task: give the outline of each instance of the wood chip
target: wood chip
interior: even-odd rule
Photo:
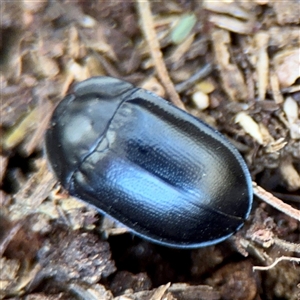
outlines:
[[[219,29],[213,31],[212,38],[214,46],[215,58],[219,64],[220,70],[220,76],[222,81],[223,87],[225,91],[232,101],[246,100],[248,97],[248,91],[242,74],[238,67],[234,64],[230,62],[230,55],[229,46],[231,41],[230,36],[228,31]]]

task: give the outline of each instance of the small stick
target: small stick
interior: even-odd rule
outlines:
[[[136,0],[136,3],[140,17],[141,25],[144,35],[147,41],[152,59],[158,76],[165,88],[169,96],[171,101],[178,107],[185,110],[184,104],[182,102],[170,78],[166,67],[163,58],[162,51],[161,53],[159,42],[156,36],[156,32],[155,31],[153,18],[151,12],[150,4],[148,0]]]
[[[300,263],[300,258],[294,257],[283,256],[278,258],[270,265],[268,266],[255,266],[253,267],[253,271],[259,270],[261,271],[265,271],[269,270],[277,265],[279,262],[284,261],[288,261]]]
[[[185,81],[176,85],[175,87],[177,92],[179,93],[184,91],[191,87],[195,84],[195,82],[199,81],[206,77],[211,73],[213,69],[213,65],[209,63],[208,63],[205,65],[199,70],[189,78]]]
[[[283,249],[286,251],[299,253],[300,255],[300,244],[293,243],[283,240],[282,240],[278,238],[274,238],[274,244]]]
[[[254,194],[265,202],[282,212],[293,218],[294,218],[299,221],[300,221],[300,211],[285,203],[281,200],[277,198],[273,195],[262,188],[263,187],[258,186],[256,182],[252,182],[253,186]]]

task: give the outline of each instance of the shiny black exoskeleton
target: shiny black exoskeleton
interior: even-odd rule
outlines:
[[[101,211],[111,216],[142,237],[160,244],[180,248],[196,248],[215,244],[227,238],[242,226],[250,211],[252,203],[252,185],[248,169],[240,154],[220,133],[186,112],[179,109],[163,99],[145,90],[135,87],[129,83],[111,77],[94,77],[77,84],[73,93],[65,97],[55,110],[45,140],[47,156],[54,173],[62,185],[70,194],[91,204]]]

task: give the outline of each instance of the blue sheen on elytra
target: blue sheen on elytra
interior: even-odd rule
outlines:
[[[93,205],[102,212],[114,218],[142,237],[160,244],[180,248],[193,248],[216,244],[230,236],[241,227],[248,216],[252,205],[252,186],[249,172],[240,154],[227,139],[218,132],[196,118],[174,106],[165,100],[151,93],[118,79],[107,77],[94,77],[76,85],[73,94],[66,96],[57,107],[52,117],[50,128],[47,130],[45,143],[48,159],[57,178],[70,194]]]

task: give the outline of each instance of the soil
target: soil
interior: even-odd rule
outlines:
[[[184,0],[152,2],[148,11],[146,1],[23,1],[5,1],[1,3],[0,76],[1,83],[0,162],[0,299],[97,299],[186,300],[195,299],[300,300],[300,295],[300,90],[300,2],[263,0],[247,1],[188,1]],[[43,138],[54,108],[75,84],[90,77],[102,75],[116,77],[149,90],[185,109],[225,135],[243,155],[255,184],[266,190],[269,201],[255,197],[250,216],[242,229],[229,239],[217,245],[199,249],[187,250],[172,249],[151,243],[135,236],[121,225],[104,216],[85,203],[69,196],[50,171],[43,148]],[[284,204],[274,209],[272,196],[281,199]]]

